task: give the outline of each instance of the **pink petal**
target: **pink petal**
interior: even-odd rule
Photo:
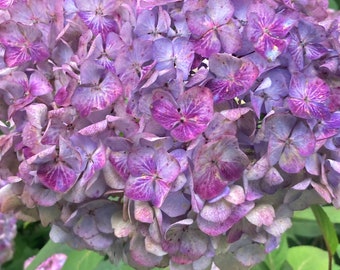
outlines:
[[[55,163],[47,163],[40,166],[37,172],[38,177],[39,177],[42,184],[56,192],[61,192],[63,193],[67,191],[76,183],[77,177],[74,171],[70,168],[61,162]]]

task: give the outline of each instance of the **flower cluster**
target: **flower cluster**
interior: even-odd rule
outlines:
[[[39,220],[45,225],[52,224],[50,236],[55,242],[65,242],[75,248],[88,248],[107,255],[114,263],[122,259],[139,270],[170,265],[171,269],[207,269],[228,266],[233,269],[256,264],[279,245],[282,233],[290,227],[293,211],[303,209],[314,203],[330,203],[340,208],[340,85],[339,80],[340,14],[327,9],[329,1],[249,0],[90,0],[10,0],[0,2],[0,104],[0,178],[10,183],[0,190],[1,212],[14,211],[22,219]]]

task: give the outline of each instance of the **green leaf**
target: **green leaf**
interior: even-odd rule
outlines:
[[[311,208],[316,218],[318,224],[323,235],[323,236],[328,250],[333,256],[336,251],[338,244],[339,244],[336,232],[333,224],[329,219],[327,215],[320,205],[312,205]]]
[[[289,239],[290,238],[296,238],[296,236],[300,236],[310,238],[316,238],[322,236],[322,233],[321,233],[317,223],[316,224],[315,217],[313,221],[300,219],[295,219],[294,217],[292,224],[294,225],[287,231]]]
[[[332,223],[336,223],[340,224],[340,209],[337,209],[333,206],[323,206],[322,208],[325,212],[329,218]],[[315,217],[310,207],[306,209],[301,211],[295,211],[294,214],[294,218],[299,219],[311,220],[315,220]]]
[[[85,269],[88,270],[92,270],[96,269],[98,264],[103,260],[103,256],[102,256],[97,253],[93,251],[87,250],[77,251],[79,250],[73,250],[67,254],[68,258],[63,268],[63,270],[81,270]]]
[[[288,262],[294,270],[311,270],[316,269],[314,270],[328,269],[328,253],[321,249],[315,247],[309,246],[296,246],[298,247],[293,247],[288,250],[287,257]]]
[[[329,0],[329,8],[337,10],[339,9],[339,5],[336,0]]]
[[[262,262],[252,267],[251,270],[270,270],[272,269],[268,268],[267,264],[264,262]]]

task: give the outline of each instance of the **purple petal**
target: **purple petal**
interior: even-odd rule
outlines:
[[[172,130],[172,134],[174,138],[180,141],[187,141],[191,140],[195,138],[201,133],[205,130],[213,116],[213,102],[212,95],[209,89],[204,87],[193,87],[186,91],[179,97],[178,102],[182,116],[180,122],[181,122],[176,128]]]
[[[285,171],[289,173],[297,173],[303,169],[305,165],[305,158],[301,156],[297,149],[294,146],[290,145],[286,145],[284,149],[280,158],[279,163],[280,167]]]
[[[78,12],[79,17],[83,20],[86,25],[93,31],[94,35],[96,35],[100,33],[105,35],[110,32],[114,32],[115,29],[116,31],[117,25],[114,19],[109,16],[101,15],[96,15],[94,11],[80,11],[82,12]]]
[[[171,186],[165,181],[156,179],[154,185],[154,192],[153,197],[151,201],[153,205],[159,208],[161,207],[169,192],[171,188]]]
[[[219,173],[219,169],[215,166],[211,166],[213,167],[206,168],[201,172],[196,172],[196,174],[194,178],[194,190],[201,198],[206,200],[210,200],[214,198],[224,191],[228,183],[224,181]]]
[[[72,103],[82,116],[86,116],[95,110],[102,110],[106,108],[112,104],[122,93],[122,86],[117,76],[110,72],[104,77],[104,80],[98,85],[81,86],[77,87],[72,97]]]
[[[59,162],[55,164],[53,163],[47,163],[39,167],[37,174],[40,179],[41,183],[47,187],[57,192],[66,192],[75,184],[77,177],[74,171],[63,163]]]
[[[170,193],[169,193],[161,207],[162,212],[166,213],[169,217],[178,217],[184,215],[190,208],[190,201],[186,198],[185,197],[182,192],[172,192]]]
[[[199,54],[204,57],[210,57],[210,56],[220,52],[221,50],[221,43],[217,34],[216,31],[210,30],[201,38],[195,41],[195,52]]]
[[[123,152],[114,152],[110,153],[109,160],[116,171],[124,180],[128,179],[130,172],[129,174],[128,163],[128,154],[129,153],[121,151]]]
[[[248,266],[252,266],[264,260],[266,256],[265,252],[264,247],[258,244],[248,244],[238,249],[235,255],[236,257],[243,265]]]
[[[269,164],[272,166],[276,164],[279,160],[281,156],[283,150],[285,146],[285,142],[274,137],[272,137],[269,139],[268,150],[268,156]]]
[[[287,41],[277,38],[272,37],[267,34],[265,34],[255,45],[256,50],[269,61],[275,61],[278,56],[283,53],[287,45]]]
[[[210,222],[204,219],[200,216],[198,216],[197,221],[197,223],[200,229],[201,230],[205,233],[211,236],[217,236],[222,234],[226,232],[234,225],[238,222],[245,216],[247,215],[250,210],[254,207],[254,203],[252,202],[247,202],[245,203],[235,207],[234,208],[229,216],[224,222],[221,223],[217,222],[219,223]]]
[[[52,88],[49,82],[45,76],[39,72],[35,71],[30,77],[29,85],[30,87],[30,93],[34,96],[39,96],[47,94],[51,92],[52,92]]]
[[[322,80],[318,78],[306,78],[302,75],[303,76],[296,76],[292,78],[290,86],[290,91],[289,93],[290,97],[288,100],[288,105],[293,114],[299,117],[307,119],[315,118],[320,119],[326,119],[330,117],[330,113],[328,107],[326,106],[330,93],[328,85]]]
[[[227,53],[231,53],[230,54],[235,52],[241,48],[241,36],[238,28],[232,21],[227,24],[217,28],[217,31],[223,52]]]
[[[173,182],[177,177],[180,171],[180,167],[176,159],[164,150],[158,150],[155,155],[154,158],[156,162],[157,172],[159,177],[161,177],[164,182],[169,184]]]
[[[153,175],[157,173],[157,166],[155,160],[153,159],[154,151],[148,148],[141,148],[129,154],[128,159],[128,167],[132,176],[149,175],[147,176]]]
[[[149,223],[150,225],[153,221],[154,217],[153,208],[148,204],[150,203],[137,201],[134,204],[134,216],[136,219],[137,220],[144,223]]]
[[[192,229],[191,231],[190,228],[187,232],[182,235],[181,240],[181,244],[179,248],[178,253],[176,254],[172,257],[172,261],[173,261],[179,264],[185,264],[193,262],[202,257],[207,250],[208,246],[208,237],[197,230]]]
[[[177,110],[176,106],[170,101],[166,98],[162,98],[164,99],[159,99],[152,103],[151,108],[152,115],[154,119],[166,129],[169,130],[173,129],[180,121],[181,116]]]
[[[93,217],[94,216],[87,215],[83,215],[75,225],[73,228],[73,231],[79,236],[83,238],[90,238],[98,234],[98,231],[96,227],[95,221]]]
[[[318,59],[327,53],[328,51],[325,47],[320,44],[310,44],[306,46],[305,47],[305,52],[307,57],[312,60]]]
[[[26,62],[31,60],[31,57],[28,51],[26,50],[24,50],[20,47],[6,47],[5,54],[4,58],[6,63],[9,67],[12,67],[21,65]]]
[[[306,157],[314,153],[315,147],[315,140],[314,135],[310,129],[302,122],[299,122],[295,127],[290,137],[297,149],[298,149],[301,156]]]
[[[208,1],[207,8],[207,13],[209,16],[213,21],[215,25],[220,25],[225,24],[229,21],[232,16],[234,12],[234,8],[232,4],[229,0],[215,0],[213,1]]]
[[[130,176],[127,181],[126,184],[125,188],[125,192],[124,194],[129,198],[135,200],[146,201],[150,201],[154,198],[155,192],[154,185],[154,181],[152,177],[150,176],[142,176],[136,177]]]
[[[182,71],[183,73],[183,78],[185,81],[188,77],[190,68],[194,58],[194,54],[192,42],[191,44],[188,39],[184,38],[175,38],[173,41],[173,52],[176,59],[175,62],[176,68]]]
[[[147,251],[145,247],[145,241],[144,237],[140,236],[137,236],[133,237],[130,243],[130,255],[133,261],[139,266],[148,268],[152,268],[159,264],[162,260],[162,256],[157,256],[148,252]]]
[[[211,67],[211,71],[218,76],[216,79],[214,79],[207,84],[212,90],[214,95],[214,99],[218,101],[230,100],[234,98],[247,92],[255,81],[257,77],[259,72],[256,66],[251,62],[247,60],[241,60],[235,57],[231,56],[227,54],[216,54],[209,59]]]
[[[214,73],[217,77],[224,78],[230,74],[232,75],[236,73],[241,67],[243,62],[242,61],[242,60],[229,54],[223,53],[213,54],[209,59],[210,72]]]
[[[49,51],[47,47],[44,43],[37,41],[33,43],[29,49],[29,52],[33,61],[36,62],[40,62],[46,60],[49,56]]]
[[[172,42],[169,39],[165,38],[160,38],[162,39],[158,39],[154,42],[153,49],[154,55],[154,60],[157,61],[156,70],[161,70],[168,69],[173,67],[173,55],[174,55]]]
[[[187,20],[188,26],[190,30],[194,37],[199,39],[200,38],[206,33],[214,27],[214,24],[212,20],[207,14],[202,11],[194,11],[192,12],[188,12],[187,16]]]

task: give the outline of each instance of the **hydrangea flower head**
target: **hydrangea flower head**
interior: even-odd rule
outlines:
[[[122,260],[137,269],[165,268],[184,269],[245,269],[265,259],[265,255],[279,246],[281,236],[292,224],[293,212],[317,203],[328,203],[340,207],[339,176],[340,118],[339,79],[339,13],[327,10],[327,0],[252,0],[247,1],[225,0],[160,0],[93,0],[87,1],[75,0],[57,1],[32,0],[28,1],[0,1],[0,180],[7,184],[0,189],[0,212],[14,214],[24,220],[40,220],[45,225],[51,225],[50,239],[78,249],[92,249],[108,257],[113,264]],[[0,231],[0,262],[11,253],[3,252]],[[52,257],[46,264],[56,262],[58,268],[62,261]]]

